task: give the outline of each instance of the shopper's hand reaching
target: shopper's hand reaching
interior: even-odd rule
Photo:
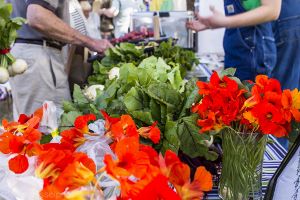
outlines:
[[[204,24],[197,20],[195,20],[187,22],[186,26],[190,29],[198,32],[201,31],[208,29],[208,27]]]
[[[210,9],[213,14],[212,15],[207,17],[203,17],[198,14],[196,14],[197,18],[198,21],[205,26],[211,29],[222,28],[222,27],[226,27],[228,26],[229,18],[224,15],[224,14],[217,10],[216,10],[214,6],[211,6]]]
[[[100,53],[102,53],[106,50],[113,47],[113,46],[108,40],[104,39],[100,40],[94,40],[92,41],[90,46],[88,48],[92,51]]]

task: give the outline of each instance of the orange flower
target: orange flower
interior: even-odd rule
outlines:
[[[122,115],[120,119],[121,120],[116,123],[111,125],[111,131],[110,133],[114,140],[119,141],[127,137],[137,137],[139,136],[137,130],[135,123],[131,117],[132,116],[126,115]]]
[[[29,165],[27,157],[24,155],[18,155],[14,157],[15,158],[10,159],[8,165],[9,163],[9,169],[15,173],[17,174],[21,174],[25,172],[28,169]]]
[[[90,121],[94,121],[96,120],[96,116],[93,114],[90,114],[86,115],[80,116],[75,119],[74,125],[77,130],[84,134],[85,134],[89,133],[88,122]]]
[[[50,185],[46,187],[41,191],[40,192],[40,196],[42,200],[67,200],[64,197],[64,196],[55,185]]]
[[[37,163],[37,167],[35,173],[37,177],[44,179],[49,179],[50,183],[57,179],[59,175],[67,166],[73,160],[72,153],[71,151],[67,150],[61,150],[51,149],[47,151],[45,151],[38,156]]]
[[[94,178],[94,172],[93,172],[82,163],[75,161],[68,165],[55,181],[55,183],[54,183],[61,193],[67,189],[69,191],[74,190],[83,186],[85,186],[89,184]]]
[[[147,154],[149,157],[151,165],[159,167],[159,162],[158,164],[159,159],[158,158],[158,154],[151,146],[140,144],[140,151],[147,153]]]
[[[203,128],[200,131],[200,133],[202,133],[212,130],[220,131],[223,126],[223,124],[222,124],[218,122],[217,122],[215,113],[210,111],[209,112],[206,119],[201,120],[200,118],[197,122],[197,124],[201,127]]]
[[[160,140],[160,131],[158,127],[156,126],[157,124],[157,122],[156,122],[151,125],[152,126],[147,127],[143,127],[138,130],[138,133],[143,137],[147,139],[150,139],[154,144],[158,144]]]
[[[38,157],[37,161],[36,176],[40,178],[44,179],[44,188],[43,195],[49,189],[55,189],[59,194],[68,190],[69,191],[74,190],[87,185],[93,180],[96,172],[96,166],[92,159],[88,158],[87,154],[81,153],[74,153],[68,150],[58,150],[52,148],[52,149],[45,151],[40,155]],[[48,187],[52,185],[54,187]]]
[[[194,179],[194,184],[197,184],[201,191],[205,191],[206,192],[211,191],[213,186],[212,177],[211,173],[206,170],[205,167],[198,167],[195,174]]]
[[[180,161],[176,154],[168,150],[165,155],[165,158],[160,157],[160,163],[161,169],[164,175],[168,177],[170,182],[173,184],[178,194],[181,198],[185,200],[196,199],[200,199],[203,195],[203,191],[208,191],[212,190],[213,183],[212,182],[212,175],[203,167],[199,167],[196,172],[193,183],[190,179],[190,168],[185,164]]]
[[[300,115],[299,108],[297,108],[297,101],[299,101],[300,97],[298,94],[298,92],[294,90],[292,93],[290,90],[284,90],[282,95],[281,102],[283,106],[284,111],[283,112],[284,118],[289,122],[291,122],[293,116],[297,122],[300,122]]]
[[[180,200],[181,198],[170,188],[168,184],[168,180],[165,176],[161,175],[159,175],[153,179],[136,197],[132,198],[134,200],[142,200],[140,199],[147,200]]]
[[[121,198],[132,198],[138,195],[160,172],[159,167],[151,165],[149,154],[154,154],[147,149],[140,150],[139,141],[137,137],[130,137],[128,138],[124,138],[120,141],[116,143],[115,152],[118,158],[117,160],[113,160],[111,155],[106,155],[104,158],[105,168],[106,172],[120,183],[121,187]],[[155,163],[154,158],[151,162]]]
[[[149,168],[150,163],[148,155],[144,152],[139,151],[139,143],[138,138],[132,137],[128,138],[125,138],[116,144],[115,151],[116,156],[117,154],[118,160],[114,161],[113,161],[111,156],[110,155],[106,155],[104,159],[104,163],[106,164],[106,168],[107,172],[115,178],[117,179],[121,177],[127,176],[128,177],[132,175],[136,177],[137,178],[142,178],[147,172],[148,166]]]
[[[113,118],[108,115],[104,110],[102,110],[100,111],[103,116],[103,117],[105,120],[105,129],[108,131],[110,131],[111,127],[111,125],[116,123],[121,120],[119,119],[121,118]]]
[[[31,156],[36,155],[40,153],[41,147],[38,143],[41,138],[41,132],[35,128],[39,127],[40,117],[33,116],[32,118],[28,118],[24,116],[22,120],[21,116],[19,122],[8,122],[7,120],[3,120],[3,125],[6,131],[0,137],[0,152],[7,154],[15,154],[13,153],[20,154],[15,157],[9,160],[9,166],[12,171],[16,173],[22,173],[26,171],[28,167],[28,161],[26,155]],[[18,166],[19,163],[23,163],[23,166]],[[24,124],[19,123],[21,122],[24,123]]]
[[[73,146],[74,148],[74,150],[78,147],[84,143],[85,143],[86,139],[81,131],[78,131],[78,129],[74,128],[70,129],[69,129],[62,132],[61,135],[62,139],[61,140],[61,144],[69,146]]]
[[[199,89],[199,94],[202,95],[208,95],[210,92],[211,88],[210,84],[209,84],[205,82],[199,81],[196,83]]]
[[[254,117],[256,117],[258,120],[260,130],[265,134],[272,134],[277,137],[282,137],[287,135],[287,131],[284,127],[284,126],[286,122],[283,117],[281,111],[272,104],[265,101],[264,101],[255,106],[251,111]]]

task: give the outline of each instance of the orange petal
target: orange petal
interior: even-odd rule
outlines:
[[[96,116],[93,114],[90,114],[86,115],[77,117],[74,123],[74,125],[76,128],[81,130],[85,132],[85,133],[88,132],[88,122],[90,121],[94,121],[96,120]]]
[[[198,167],[195,174],[194,181],[196,181],[199,185],[199,189],[206,192],[211,191],[213,186],[212,176],[210,172],[205,169],[205,167],[201,167],[203,166],[199,167]]]
[[[46,187],[41,191],[40,192],[40,196],[42,200],[66,200],[59,190],[58,188],[53,185],[50,185]]]
[[[291,112],[296,121],[296,122],[300,122],[300,113],[298,109],[292,109]]]
[[[172,184],[181,186],[185,185],[185,184],[190,182],[190,170],[189,166],[180,162],[176,162],[178,163],[173,164],[171,168],[169,176],[169,180]]]
[[[29,165],[27,157],[24,155],[18,155],[14,157],[15,158],[10,159],[8,165],[9,163],[9,169],[15,173],[17,174],[21,174],[25,172],[28,169]]]

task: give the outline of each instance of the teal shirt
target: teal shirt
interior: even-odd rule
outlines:
[[[250,10],[254,9],[260,6],[261,5],[261,1],[259,0],[241,0],[242,2],[242,4],[246,11],[247,9],[247,11]]]

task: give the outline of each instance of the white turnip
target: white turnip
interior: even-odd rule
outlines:
[[[9,74],[7,69],[3,67],[0,67],[0,84],[2,84],[6,83],[9,79]]]
[[[12,72],[15,74],[21,74],[25,72],[27,70],[28,66],[25,60],[21,59],[17,59],[12,65]]]

